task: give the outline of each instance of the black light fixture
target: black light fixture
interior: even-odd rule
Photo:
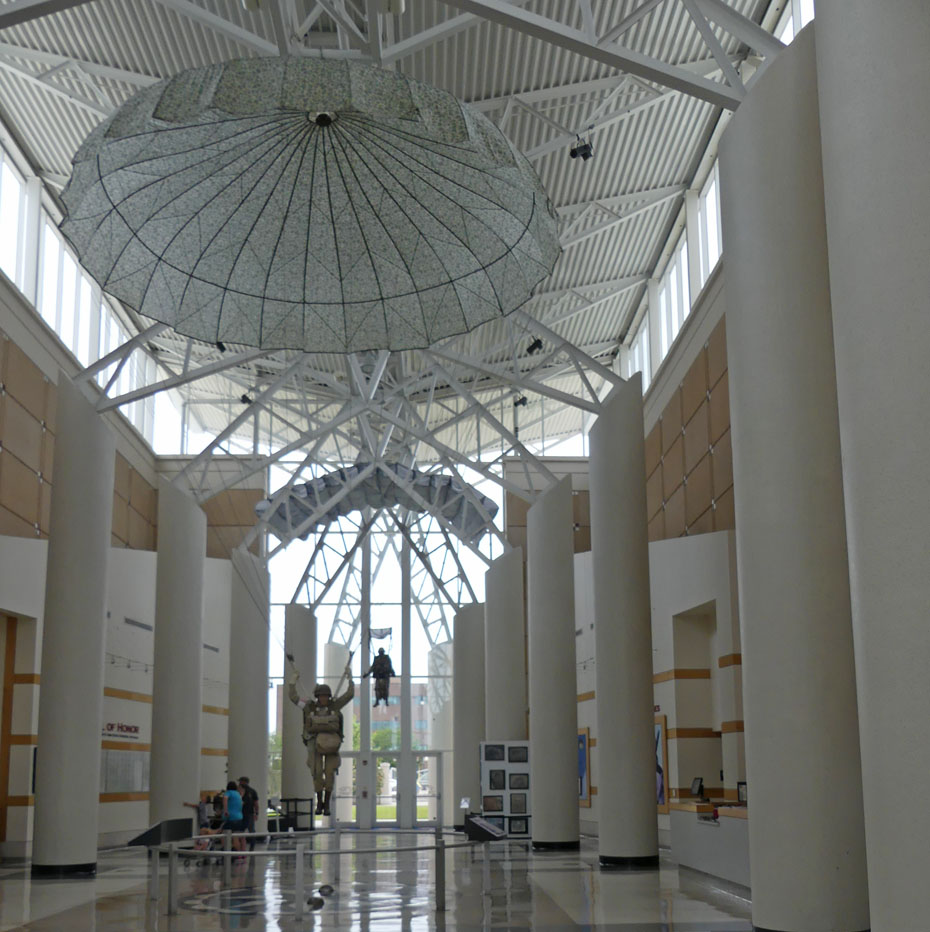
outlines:
[[[514,408],[518,407],[522,407],[527,405],[528,401],[526,396],[520,396],[514,399],[513,404]]]
[[[225,344],[221,341],[217,341],[215,345],[217,349],[218,349],[220,353],[225,353],[227,348]]]
[[[249,405],[253,403],[252,399],[249,395],[244,393],[240,398],[241,403],[245,405]]]
[[[527,355],[534,355],[543,349],[543,341],[537,337],[527,346],[526,351]]]
[[[585,161],[589,159],[593,156],[593,147],[590,141],[584,139],[577,133],[575,144],[571,146],[569,153],[570,157],[574,159],[579,157]]]

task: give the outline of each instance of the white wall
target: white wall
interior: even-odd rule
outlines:
[[[138,744],[142,760],[151,738],[151,705],[156,553],[115,547],[110,552],[106,651],[115,658],[105,666],[104,690],[128,695],[106,695],[104,699],[101,740],[120,744],[118,755]],[[230,590],[230,564],[227,560],[207,559],[205,572],[204,643],[203,705],[216,711],[201,711],[204,754],[201,759],[201,788],[215,790],[226,783],[226,766],[228,689]],[[40,663],[47,541],[0,536],[0,613],[18,616],[15,673],[41,675]],[[148,827],[147,792],[122,793],[130,798],[100,803],[99,826],[100,844],[119,844]],[[31,683],[14,684],[12,734],[36,735],[39,685]],[[0,846],[0,855],[21,856],[27,853],[31,830],[32,806],[9,807],[7,841]],[[12,745],[9,792],[13,796],[31,796],[33,744]],[[133,754],[116,760],[128,762]],[[255,671],[264,679],[266,671]],[[127,624],[127,617],[138,624]]]

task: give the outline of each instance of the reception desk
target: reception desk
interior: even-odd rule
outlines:
[[[750,886],[748,830],[748,808],[686,801],[671,804],[670,811],[672,852],[680,864],[746,887]],[[712,816],[716,807],[719,818],[713,821]]]

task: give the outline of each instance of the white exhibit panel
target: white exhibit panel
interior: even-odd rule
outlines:
[[[574,559],[572,481],[568,475],[541,495],[527,513],[527,566],[530,736],[534,750],[531,773],[535,804],[533,827],[533,846],[538,848],[573,849],[579,846],[576,673],[574,606]]]
[[[456,827],[462,825],[466,811],[476,812],[480,810],[480,786],[479,743],[485,738],[484,605],[479,603],[462,607],[455,615],[453,637],[453,726],[454,768],[453,791]]]
[[[485,665],[486,689],[491,691],[486,697],[486,735],[489,740],[525,740],[527,731],[527,683],[525,657],[525,634],[524,565],[522,548],[514,547],[491,564],[485,575]]]
[[[191,816],[183,802],[198,800],[200,787],[202,681],[203,655],[204,580],[206,556],[206,515],[190,494],[162,479],[159,484],[152,716],[151,783],[148,814],[152,824],[166,820]]]
[[[352,822],[352,812],[355,802],[353,794],[353,765],[351,760],[343,757],[343,761],[335,776],[331,810],[337,822]],[[350,659],[349,649],[344,645],[328,641],[324,646],[323,663],[323,681],[330,685],[335,696],[341,694],[347,687],[347,681],[344,676],[345,668]],[[344,750],[352,750],[356,703],[354,700],[342,708],[344,741],[342,746]]]
[[[614,388],[590,434],[590,487],[596,657],[611,659],[596,666],[597,740],[600,803],[599,852],[601,867],[619,869],[658,867],[658,833],[656,815],[656,767],[653,702],[653,654],[644,462],[645,458],[641,376],[638,372],[625,384]]]
[[[857,932],[869,926],[856,693],[823,193],[813,31],[808,29],[767,69],[728,126],[721,144],[721,199],[727,261],[727,327],[744,694],[747,777],[753,803],[749,828],[754,924],[770,930],[828,929]],[[791,352],[772,352],[791,333]]]
[[[35,875],[56,876],[95,872],[97,855],[98,806],[107,584],[115,461],[115,438],[80,391],[63,374],[59,376],[55,467],[53,472],[41,663],[42,687],[40,692],[35,787],[35,816],[32,870]]]
[[[480,756],[481,814],[485,820],[509,837],[528,837],[531,833],[530,747],[528,741],[495,741],[480,743]]]
[[[436,758],[429,758],[430,785],[439,788],[441,799],[439,814],[440,825],[448,826],[455,825],[459,801],[454,799],[453,700],[453,685],[448,673],[453,663],[451,641],[435,645],[430,651],[428,659],[429,677],[427,691],[431,741],[431,747],[441,755],[441,786]]]
[[[303,711],[288,698],[286,681],[283,701],[282,768],[281,799],[312,799],[314,795],[312,774],[307,764],[307,752],[302,739],[303,729]],[[301,676],[297,685],[299,694],[305,698],[310,698],[316,681],[317,665],[317,623],[313,612],[305,606],[291,603],[285,606],[285,653],[290,653],[295,659],[295,665]],[[289,666],[285,660],[285,677]]]
[[[268,669],[269,631],[269,585],[268,574],[264,561],[248,552],[237,549],[231,553],[231,608],[230,634],[228,762],[228,776],[231,781],[246,775],[259,798],[259,812],[255,823],[256,831],[265,831],[267,827],[268,751],[268,679],[262,673]]]
[[[817,0],[816,35],[824,185],[836,369],[858,690],[871,925],[873,932],[926,928],[926,858],[930,813],[924,803],[926,774],[930,771],[930,680],[925,669],[930,647],[927,529],[930,525],[928,399],[930,395],[930,332],[927,309],[927,264],[930,253],[930,188],[927,171],[930,119],[927,90],[930,79],[930,13],[925,2],[874,3],[869,0]]]

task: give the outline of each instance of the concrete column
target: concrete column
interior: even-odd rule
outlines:
[[[37,875],[58,876],[96,871],[106,605],[116,444],[112,432],[79,390],[63,373],[58,380],[57,432],[52,486],[41,660],[42,683],[39,706],[32,872]]]
[[[149,819],[152,824],[168,819],[190,817],[190,812],[182,803],[199,798],[200,779],[204,577],[206,545],[206,516],[189,493],[162,479],[159,484],[152,726]]]
[[[479,603],[462,607],[455,615],[453,638],[453,737],[454,756],[453,801],[456,827],[464,825],[464,811],[461,807],[461,799],[470,799],[470,811],[481,812],[479,743],[485,739],[484,607]]]
[[[749,828],[754,924],[768,930],[862,930],[869,927],[856,697],[820,152],[813,33],[808,29],[765,71],[729,125],[721,142],[721,198],[727,262],[726,300],[744,696],[747,779],[752,804]]]
[[[576,661],[575,645],[573,511],[571,478],[567,476],[543,494],[527,513],[528,655],[531,758],[530,781],[532,805],[531,822],[532,843],[535,848],[579,848],[577,737]]]
[[[251,553],[234,550],[231,557],[231,600],[228,746],[228,778],[234,780],[245,774],[259,797],[259,815],[256,821],[256,831],[267,831],[268,749],[268,699],[269,583],[267,569],[263,561]]]
[[[599,774],[599,852],[602,867],[634,868],[658,866],[658,838],[656,806],[652,633],[651,624],[642,389],[641,375],[635,374],[626,384],[614,388],[592,430],[589,466],[595,627],[597,743]]]
[[[440,795],[438,814],[441,825],[450,826],[455,825],[458,800],[454,800],[453,769],[453,719],[452,642],[446,642],[435,646],[430,650],[428,658],[428,705],[430,717],[430,748],[442,753],[442,764],[430,763],[430,783]]]
[[[921,802],[930,765],[930,681],[925,673],[930,641],[926,618],[930,595],[926,540],[930,514],[926,467],[930,459],[927,402],[930,395],[930,329],[927,318],[927,259],[930,252],[930,197],[926,154],[930,139],[930,107],[925,91],[930,75],[930,16],[920,0],[875,5],[861,0],[817,0],[816,32],[828,245],[856,658],[872,929],[878,932],[927,926],[924,869],[930,814]]]
[[[527,694],[523,550],[517,546],[493,562],[485,574],[485,727],[486,739],[496,741],[527,740]]]
[[[312,775],[307,765],[307,752],[302,740],[303,726],[303,711],[290,701],[287,695],[287,684],[285,678],[285,694],[283,700],[282,768],[281,789],[282,798],[295,798],[312,799],[314,795]],[[302,675],[297,687],[302,696],[309,699],[316,681],[317,659],[317,625],[313,612],[304,605],[288,604],[285,608],[285,653],[290,653],[295,659],[295,665]],[[285,677],[289,667],[285,662]]]
[[[334,783],[334,801],[336,805],[331,808],[338,822],[352,821],[352,810],[354,803],[352,796],[353,776],[352,759],[343,757],[343,761]],[[345,668],[349,660],[349,651],[347,647],[336,643],[328,642],[324,644],[323,655],[324,682],[328,683],[336,695],[337,689],[342,692],[347,686],[347,681],[343,676]],[[353,750],[353,736],[355,716],[355,700],[342,708],[344,731],[343,749]]]
[[[404,538],[401,547],[401,659],[400,663],[401,683],[400,708],[401,746],[397,769],[397,815],[399,827],[412,828],[416,823],[416,769],[412,746],[412,691],[411,668],[411,550],[408,539]]]

